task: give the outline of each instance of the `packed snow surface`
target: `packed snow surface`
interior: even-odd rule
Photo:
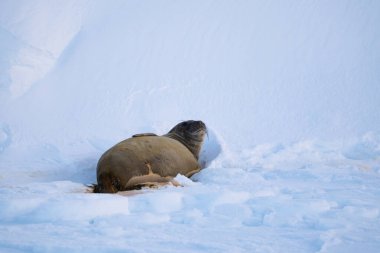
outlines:
[[[380,252],[380,1],[358,1],[216,1],[212,0],[178,1],[161,0],[157,1],[85,1],[1,0],[0,5],[0,252],[327,252]],[[208,127],[208,135],[201,153],[200,162],[206,168],[189,179],[179,174],[176,179],[183,187],[172,186],[113,194],[92,194],[87,186],[96,182],[96,164],[102,153],[116,143],[137,133],[148,132],[164,134],[180,121],[189,119],[202,120]]]

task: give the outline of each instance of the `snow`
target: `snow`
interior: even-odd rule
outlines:
[[[2,0],[0,4],[0,252],[303,252],[378,252],[380,247],[380,94],[380,3],[376,1],[234,1],[117,1],[50,1]],[[96,163],[102,153],[116,143],[136,133],[149,132],[164,134],[177,123],[189,119],[203,120],[208,125],[208,135],[200,156],[200,163],[207,168],[189,179],[179,174],[175,179],[182,187],[169,186],[115,194],[91,194],[87,186],[96,182]]]
[[[330,149],[320,143],[296,143],[277,152],[272,152],[269,156],[260,146],[250,151],[257,154],[257,163],[247,167],[210,167],[195,176],[192,181],[180,175],[176,178],[184,187],[167,186],[162,188],[115,194],[88,194],[83,184],[70,181],[52,181],[44,183],[29,183],[25,185],[6,185],[3,181],[0,196],[1,211],[0,244],[3,250],[49,252],[79,251],[116,252],[120,251],[143,252],[174,252],[179,249],[185,252],[284,252],[354,252],[359,249],[376,253],[379,246],[380,194],[378,187],[380,174],[379,159],[353,160],[345,157],[340,150]]]

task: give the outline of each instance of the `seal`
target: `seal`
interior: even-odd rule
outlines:
[[[94,193],[114,193],[121,191],[140,189],[145,186],[152,186],[172,182],[173,178],[179,174],[189,177],[200,171],[201,167],[198,161],[199,155],[204,138],[207,133],[206,125],[201,121],[188,120],[180,123],[175,126],[166,134],[161,136],[151,133],[133,135],[132,137],[121,142],[112,147],[103,154],[100,158],[97,165],[97,185],[94,185]]]

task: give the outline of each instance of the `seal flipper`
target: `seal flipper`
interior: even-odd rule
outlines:
[[[126,189],[126,191],[135,190],[140,190],[146,188],[157,188],[155,189],[169,185],[171,185],[177,187],[183,187],[183,185],[181,184],[173,178],[171,177],[166,177],[168,178],[161,177],[160,179],[152,180],[153,181],[142,182],[134,185]]]
[[[95,193],[95,189],[97,188],[97,184],[85,184],[86,189],[85,192],[86,193]]]

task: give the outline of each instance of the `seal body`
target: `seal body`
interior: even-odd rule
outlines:
[[[184,135],[174,128],[167,135],[161,136],[157,136],[153,134],[138,134],[115,145],[105,152],[98,161],[97,170],[97,179],[98,183],[93,191],[103,193],[113,193],[126,190],[138,189],[144,186],[170,182],[178,173],[190,177],[201,169],[197,159],[200,147],[194,151],[194,146],[198,146],[202,143],[205,127],[203,132],[199,130],[189,131],[196,136],[200,135],[201,139],[200,144]]]

